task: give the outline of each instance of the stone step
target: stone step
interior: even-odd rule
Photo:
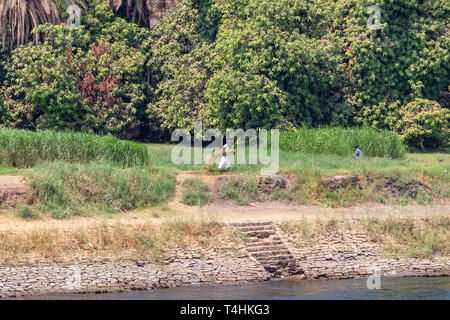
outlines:
[[[234,227],[241,227],[258,226],[263,226],[272,225],[272,222],[266,222],[263,221],[259,222],[253,222],[235,223],[231,223],[230,225]]]
[[[263,264],[264,269],[271,269],[275,271],[287,271],[293,273],[295,273],[299,271],[303,271],[303,270],[293,263],[287,264],[282,263],[280,266],[280,264],[272,263],[265,263],[267,264]]]
[[[247,252],[251,253],[265,251],[273,251],[277,252],[279,250],[288,250],[284,244],[280,243],[278,244],[262,244],[258,245],[250,246],[246,248]]]
[[[260,231],[251,231],[243,232],[244,235],[249,236],[255,237],[258,238],[267,238],[272,235],[274,235],[276,234],[275,230],[264,230]]]
[[[258,258],[271,257],[283,255],[289,255],[291,254],[290,251],[285,248],[277,251],[265,251],[253,252],[250,254],[256,258]]]
[[[278,255],[262,257],[255,258],[261,263],[267,263],[277,261],[295,261],[291,254],[285,254],[283,255]]]
[[[283,243],[279,237],[271,237],[270,239],[260,240],[262,239],[252,238],[247,238],[246,241],[246,246],[249,247],[259,246],[260,245],[283,244]]]
[[[239,228],[241,232],[256,231],[273,230],[274,230],[272,226],[268,225],[269,226],[255,226],[241,227]]]

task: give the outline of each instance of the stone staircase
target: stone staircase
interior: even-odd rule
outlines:
[[[288,248],[279,236],[276,227],[270,222],[248,222],[246,223],[237,223],[231,225],[243,234],[245,241],[246,251],[264,267],[267,272],[269,272],[272,277],[279,277],[302,273],[304,272],[297,264],[294,258]]]

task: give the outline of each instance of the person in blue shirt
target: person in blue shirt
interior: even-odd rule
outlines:
[[[361,150],[360,150],[358,146],[354,146],[354,151],[353,156],[356,158],[362,158],[363,154]]]

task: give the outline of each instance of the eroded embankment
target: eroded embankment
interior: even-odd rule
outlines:
[[[200,245],[180,247],[158,264],[145,260],[122,262],[107,261],[93,262],[86,258],[77,262],[63,263],[51,262],[18,266],[6,265],[0,266],[0,297],[12,297],[65,292],[92,293],[115,292],[127,290],[143,290],[199,284],[226,284],[252,281],[260,281],[283,277],[296,277],[306,279],[339,279],[365,277],[375,274],[383,276],[450,276],[450,259],[444,256],[427,259],[423,258],[384,258],[383,253],[383,244],[372,241],[369,233],[361,229],[348,228],[345,232],[341,229],[331,230],[309,237],[304,237],[304,232],[299,236],[298,228],[287,225],[264,222],[253,223],[249,222],[230,226],[243,242],[222,242],[215,248],[206,249]]]

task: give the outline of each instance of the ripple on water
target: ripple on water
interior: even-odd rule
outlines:
[[[371,290],[367,288],[367,279],[335,280],[281,280],[239,285],[211,286],[195,286],[147,291],[126,292],[109,294],[63,295],[32,297],[32,299],[98,299],[102,300],[117,299],[164,300],[241,300],[263,300],[280,299],[284,300],[311,299],[357,299],[361,300],[372,299],[382,300],[387,299],[450,299],[450,278],[446,277],[434,278],[385,278],[381,277],[381,290]]]

